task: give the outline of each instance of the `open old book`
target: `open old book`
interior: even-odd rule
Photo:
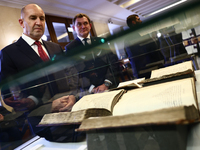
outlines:
[[[165,123],[198,119],[199,115],[195,84],[194,78],[184,78],[186,79],[177,80],[154,85],[130,90],[124,93],[124,90],[119,90],[97,94],[94,94],[85,96],[75,104],[71,112],[46,114],[38,125],[57,125],[73,123],[81,123],[80,130],[99,128],[109,127],[126,126],[146,124],[156,123]],[[88,113],[90,111],[94,111],[89,116]],[[103,115],[99,112],[108,112]],[[96,118],[91,119],[88,117],[94,117]],[[100,107],[103,110],[99,110]],[[101,117],[106,116],[108,117]]]
[[[81,123],[84,119],[91,117],[100,116],[107,116],[112,115],[113,109],[116,104],[125,91],[126,90],[122,89],[120,90],[116,90],[102,93],[87,95],[80,99],[73,107],[71,112],[63,112],[57,113],[45,114],[42,119],[38,126],[49,126],[58,125],[73,124],[77,124]]]
[[[145,125],[154,124],[164,124],[186,122],[195,121],[193,120],[199,119],[199,112],[196,93],[194,78],[184,78],[186,79],[177,80],[154,85],[141,88],[129,91],[123,95],[119,102],[115,106],[113,112],[113,116],[91,118],[84,120],[78,130],[79,131],[91,130],[96,129],[116,127]]]
[[[142,80],[144,81],[139,82],[139,84],[150,85],[165,82],[174,80],[181,79],[188,77],[195,77],[194,73],[194,69],[192,61],[187,61],[171,66],[169,66],[167,67],[154,70],[152,70],[150,79]]]

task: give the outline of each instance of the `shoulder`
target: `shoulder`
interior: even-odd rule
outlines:
[[[81,46],[82,44],[82,43],[79,38],[77,38],[75,39],[65,46],[65,49],[66,51],[74,48],[78,46]]]
[[[11,52],[15,51],[19,48],[20,44],[20,43],[24,42],[25,44],[25,41],[21,38],[19,39],[17,39],[19,40],[15,42],[9,45],[8,45],[5,47],[0,51],[1,53],[4,52],[8,53]]]
[[[43,41],[43,43],[48,50],[51,49],[55,49],[54,52],[55,50],[58,51],[58,50],[62,51],[62,47],[58,44],[53,42],[45,41]]]
[[[43,41],[43,42],[45,45],[56,46],[60,47],[60,45],[56,43],[47,41]]]
[[[77,42],[78,44],[78,40],[76,39],[72,41],[65,46],[69,47],[76,44]]]

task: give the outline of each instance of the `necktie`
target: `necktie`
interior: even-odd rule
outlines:
[[[88,49],[85,53],[85,54],[88,59],[92,59],[92,57],[94,61],[95,59],[95,57],[93,51],[88,51]],[[85,46],[88,46],[90,44],[87,42],[88,38],[84,38],[83,41],[85,42]],[[91,57],[91,55],[92,55],[92,56]]]
[[[89,45],[87,41],[87,38],[84,38],[83,41],[85,42],[85,46],[88,46]]]
[[[40,42],[39,41],[35,41],[35,43],[38,47],[38,51],[40,58],[44,61],[48,61],[49,59],[49,58],[43,49]]]

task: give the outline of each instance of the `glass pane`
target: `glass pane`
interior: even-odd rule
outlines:
[[[73,33],[74,40],[76,37],[77,39],[77,34],[76,33],[73,29],[73,25],[71,23],[69,28],[71,28],[67,30],[70,31],[74,32]],[[71,31],[71,29],[72,29],[72,30]]]
[[[77,33],[73,30],[73,24],[70,24],[70,27],[68,27],[68,32],[72,32],[73,34],[74,39],[78,38],[77,37]],[[90,32],[90,34],[91,34],[91,33]]]
[[[48,28],[47,29],[47,24],[45,22],[45,31],[43,36],[42,37],[43,40],[47,41],[51,41],[51,39]]]
[[[58,42],[69,42],[69,37],[64,23],[59,23],[53,22],[53,26],[55,31]]]
[[[49,50],[56,49],[55,53],[49,62],[40,63],[31,65],[32,59],[28,60],[26,55],[21,55],[18,63],[3,62],[6,60],[8,61],[15,57],[9,57],[10,54],[4,51],[5,49],[1,51],[1,66],[0,83],[2,100],[4,107],[0,107],[2,116],[0,114],[0,149],[13,149],[34,136],[37,135],[56,142],[76,142],[86,138],[85,135],[74,131],[79,125],[39,127],[37,126],[45,114],[64,111],[68,103],[69,98],[74,98],[74,101],[78,101],[85,95],[97,93],[101,85],[105,83],[110,88],[115,88],[122,82],[139,78],[133,82],[137,82],[144,78],[149,79],[152,70],[168,67],[191,59],[197,71],[200,66],[195,61],[200,62],[200,50],[199,46],[200,42],[200,4],[194,7],[194,5],[187,6],[188,10],[184,9],[174,12],[168,16],[161,16],[151,21],[142,23],[142,25],[116,33],[106,39],[102,38],[96,38],[89,46],[79,45],[67,50],[65,55],[58,55],[59,49],[55,44],[53,47],[45,47]],[[64,41],[69,41],[67,33],[68,28],[62,23],[53,23],[56,33],[59,42]],[[199,85],[199,71],[195,72],[197,80],[197,88]],[[45,34],[48,38],[49,34],[47,28]],[[116,50],[119,50],[119,57],[116,56]],[[149,87],[142,87],[138,90],[147,89]],[[134,101],[138,97],[137,95],[132,97]],[[156,135],[152,129],[150,135]],[[166,91],[157,91],[160,93],[166,93]],[[126,90],[135,90],[130,87]],[[8,70],[13,63],[11,71]],[[73,32],[75,38],[77,33]],[[154,99],[158,99],[157,94]],[[30,134],[25,136],[25,132]],[[163,148],[158,144],[160,149]],[[23,67],[23,71],[19,71]],[[147,94],[144,90],[144,95]],[[173,91],[179,91],[178,89]]]

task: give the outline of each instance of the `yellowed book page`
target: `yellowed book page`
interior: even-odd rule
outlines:
[[[139,87],[143,87],[137,83],[140,82],[146,79],[144,78],[139,78],[141,79],[137,79],[123,82],[119,83],[118,88],[127,86],[134,83],[136,85]]]
[[[163,83],[137,89],[136,89],[129,91],[122,96],[120,100],[115,106],[113,111],[113,115],[123,115],[133,113],[137,113],[141,112],[157,110],[158,109],[169,108],[179,106],[188,106],[193,104],[197,109],[196,98],[194,93],[193,93],[195,90],[193,85],[194,79],[192,78],[185,78],[187,79],[178,80],[170,82]]]
[[[188,62],[179,63],[179,64],[167,67],[155,70],[153,70],[151,74],[151,78],[157,78],[162,76],[171,74],[185,71],[191,69],[191,71],[193,70],[192,61],[186,61]]]
[[[72,111],[76,111],[84,109],[93,108],[104,108],[110,111],[112,111],[112,103],[116,95],[117,95],[123,91],[124,91],[123,89],[121,90],[112,91],[108,92],[100,93],[95,94],[87,95],[82,98],[73,106]],[[117,101],[119,100],[117,99],[116,99]]]

